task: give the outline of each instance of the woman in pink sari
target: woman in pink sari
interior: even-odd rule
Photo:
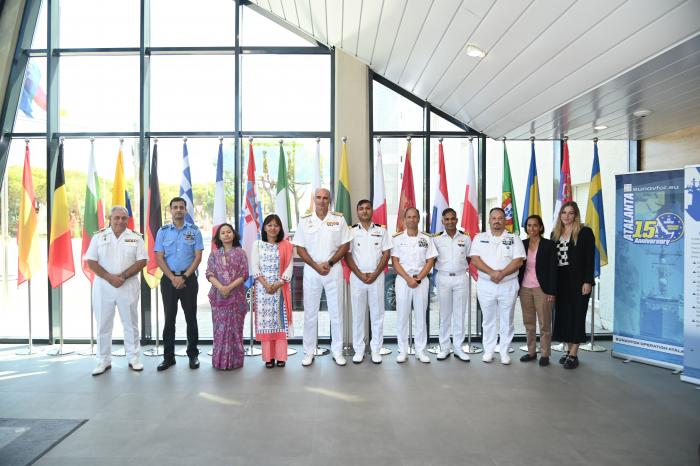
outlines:
[[[244,321],[247,310],[244,282],[248,277],[248,264],[245,252],[241,249],[238,235],[230,224],[225,223],[219,227],[213,240],[217,248],[210,254],[207,265],[206,277],[213,284],[208,295],[211,304],[214,336],[212,362],[213,368],[227,370],[243,367],[244,357],[243,334]]]
[[[262,344],[262,358],[267,368],[284,367],[287,359],[287,335],[293,336],[291,295],[292,261],[293,245],[283,237],[280,217],[272,213],[265,218],[262,229],[262,240],[255,243],[251,255],[251,270],[256,281],[254,298],[256,337]]]

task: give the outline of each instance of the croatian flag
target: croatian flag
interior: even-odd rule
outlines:
[[[372,221],[373,223],[385,226],[387,225],[387,211],[385,189],[383,170],[382,154],[381,153],[380,141],[378,138],[377,143],[377,153],[375,161],[375,166],[373,176],[373,210]]]
[[[243,201],[239,230],[241,233],[241,245],[247,256],[250,258],[252,249],[255,241],[259,239],[260,227],[262,223],[262,211],[261,204],[258,200],[255,188],[255,166],[252,140],[249,145],[249,157],[247,169],[247,177],[246,192]]]
[[[185,198],[187,211],[185,218],[186,222],[194,225],[194,212],[193,195],[191,179],[190,168],[186,138],[183,144],[183,168],[179,196],[184,199]]]
[[[216,171],[216,177],[214,198],[213,219],[213,225],[212,236],[215,236],[219,226],[226,222],[226,204],[223,177],[223,156],[222,141],[220,141],[218,152]],[[214,242],[212,242],[212,249],[216,248]]]
[[[447,186],[446,173],[444,161],[444,154],[442,141],[440,141],[439,146],[438,175],[438,183],[437,183],[432,212],[430,232],[434,234],[439,232],[444,231],[444,226],[441,221],[442,212],[449,206],[449,202]]]

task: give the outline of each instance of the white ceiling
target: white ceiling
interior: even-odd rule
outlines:
[[[251,0],[258,6],[323,43],[338,48],[368,64],[372,70],[489,136],[527,139],[531,134],[539,138],[556,138],[565,134],[582,139],[593,137],[626,139],[648,137],[700,123],[700,75],[698,65],[699,40],[690,40],[700,34],[700,0],[272,0]],[[642,123],[630,120],[630,112],[646,104],[655,112]],[[468,42],[476,43],[487,52],[486,58],[476,59],[467,56],[463,49]],[[602,123],[610,127],[599,134],[591,128]]]

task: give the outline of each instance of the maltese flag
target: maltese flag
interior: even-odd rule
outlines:
[[[432,212],[430,232],[434,234],[439,232],[444,231],[444,226],[441,221],[442,212],[449,206],[449,202],[444,158],[443,145],[441,140],[439,146],[438,175],[438,183],[437,183]]]

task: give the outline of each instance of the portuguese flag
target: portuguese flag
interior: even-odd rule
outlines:
[[[502,194],[502,207],[505,212],[506,222],[506,231],[519,235],[520,233],[516,202],[514,192],[506,145],[504,140],[504,168]]]
[[[65,183],[63,163],[64,155],[63,143],[60,142],[56,171],[51,216],[50,242],[48,258],[48,275],[52,288],[56,288],[75,275],[71,238],[70,221]]]

